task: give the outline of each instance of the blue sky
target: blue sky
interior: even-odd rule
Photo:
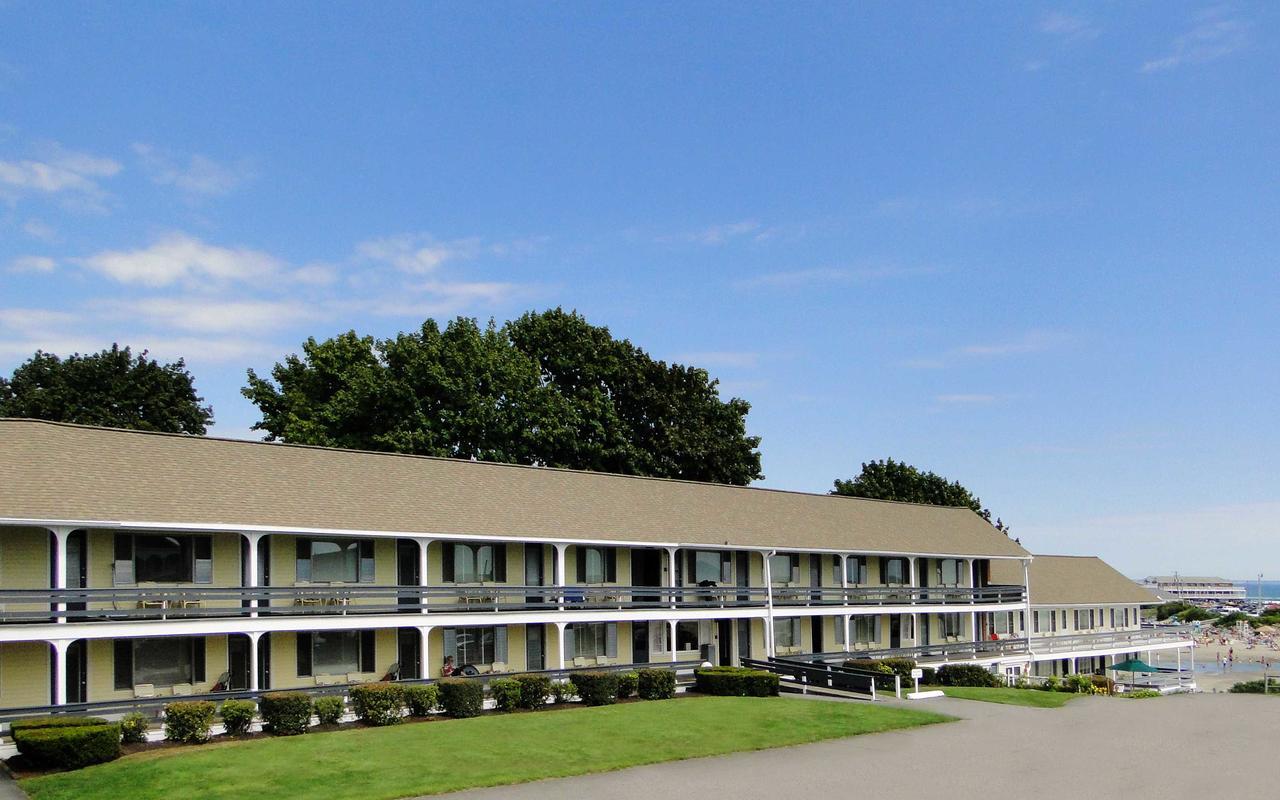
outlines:
[[[185,355],[223,435],[247,437],[257,410],[238,395],[246,366],[264,370],[306,338],[352,330],[383,336],[458,314],[505,319],[531,308],[570,306],[661,357],[703,365],[753,405],[748,426],[763,438],[765,485],[822,492],[868,459],[895,456],[965,482],[1036,552],[1098,552],[1132,575],[1175,571],[1279,576],[1280,216],[1280,6],[1262,3],[990,4],[555,4],[56,4],[0,1],[0,370],[9,371],[38,347],[61,354],[124,342],[166,358]]]

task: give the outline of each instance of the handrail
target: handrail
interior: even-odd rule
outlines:
[[[925,605],[1019,603],[1024,601],[1026,589],[1018,584],[981,587],[921,587],[899,586],[855,587],[825,587],[773,586],[774,602],[776,606],[853,605]]]
[[[863,658],[907,657],[916,658],[967,656],[971,658],[1009,654],[1022,655],[1028,652],[1027,644],[1028,640],[1024,638],[1012,639],[954,642],[906,647],[866,650],[838,651],[790,656],[791,659],[813,661],[824,663],[841,662],[845,660]]]
[[[868,671],[827,664],[816,664],[788,658],[771,658],[766,660],[740,659],[740,664],[748,668],[769,671],[802,686],[802,692],[809,687],[823,687],[843,691],[867,694],[874,701],[876,697],[877,683],[880,679],[894,677]]]
[[[1189,641],[1189,637],[1170,632],[1143,629],[1128,631],[1114,631],[1084,634],[1038,636],[1030,639],[1030,649],[1042,652],[1055,652],[1061,650],[1077,650],[1086,645],[1109,644],[1150,644]]]

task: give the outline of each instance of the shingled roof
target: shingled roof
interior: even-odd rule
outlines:
[[[0,519],[88,521],[363,531],[653,543],[1011,557],[1025,557],[1026,551],[970,510],[694,482],[416,456],[109,429],[22,419],[0,419]]]
[[[1101,559],[1092,556],[1035,555],[1029,570],[1030,599],[1033,606],[1105,604],[1154,604],[1160,601],[1155,594],[1126,577]],[[1021,584],[1023,579],[1020,564],[993,562],[991,570],[991,581],[996,584]]]

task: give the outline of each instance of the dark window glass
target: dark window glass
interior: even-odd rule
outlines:
[[[137,535],[134,539],[135,580],[139,582],[190,582],[192,578],[193,559],[192,552],[192,539],[188,537]],[[137,681],[144,684],[148,681]]]
[[[133,656],[132,679],[134,684],[150,684],[162,686],[193,682],[193,653],[192,640],[187,637],[163,637],[133,640]]]

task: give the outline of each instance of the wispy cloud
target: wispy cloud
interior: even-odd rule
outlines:
[[[954,393],[952,394],[940,394],[935,396],[934,400],[937,404],[945,406],[977,406],[990,405],[1006,399],[1002,395],[979,393]]]
[[[1064,334],[1050,331],[1034,330],[1014,339],[1003,341],[973,343],[952,348],[937,356],[914,358],[903,362],[903,366],[918,369],[940,369],[963,363],[986,359],[995,359],[1044,351],[1059,345],[1068,338]]]
[[[759,352],[743,351],[702,351],[700,352],[688,352],[677,354],[671,357],[672,362],[703,368],[753,368],[758,365],[760,358]]]
[[[927,265],[921,266],[883,265],[873,266],[839,268],[835,267],[825,267],[782,271],[766,273],[735,281],[732,285],[738,289],[787,289],[857,283],[937,274],[943,271],[941,267]]]
[[[36,272],[45,273],[52,272],[57,266],[55,259],[45,256],[24,256],[14,259],[10,264],[8,269],[12,272]]]
[[[52,242],[57,240],[57,231],[51,226],[38,219],[32,218],[23,223],[22,230],[28,235],[36,239],[47,242]]]
[[[123,167],[114,160],[68,149],[57,143],[46,143],[39,147],[40,154],[34,158],[15,160],[0,160],[0,199],[13,204],[24,197],[37,196],[68,198],[74,205],[95,210],[105,210],[104,200],[107,194],[100,185],[100,180],[116,176]]]
[[[163,330],[189,331],[195,333],[262,333],[291,327],[301,321],[316,318],[323,311],[306,300],[260,300],[248,299],[220,300],[202,296],[145,298],[105,304],[106,310],[122,319],[135,320]]]
[[[135,143],[132,148],[143,170],[152,182],[158,185],[172,186],[190,196],[224,196],[254,176],[248,161],[241,161],[231,164],[223,164],[201,154],[193,154],[183,158],[171,152],[146,143]]]
[[[1251,41],[1252,24],[1242,19],[1226,16],[1223,9],[1212,9],[1201,14],[1196,23],[1190,30],[1174,39],[1171,44],[1169,53],[1164,56],[1144,62],[1139,70],[1144,73],[1153,73],[1171,70],[1181,66],[1209,63],[1233,54],[1248,47]]]
[[[733,222],[712,225],[696,230],[658,236],[654,240],[661,244],[680,243],[692,243],[709,246],[723,245],[747,237],[757,237],[766,236],[767,232],[759,221],[748,219]]]
[[[425,274],[433,271],[448,261],[473,258],[481,249],[480,240],[473,238],[448,241],[439,241],[427,234],[401,234],[360,242],[355,249],[359,258],[389,264],[405,272]]]
[[[119,282],[161,287],[180,282],[203,285],[213,282],[238,281],[242,282],[267,280],[279,270],[282,262],[263,251],[246,248],[231,248],[212,245],[182,233],[172,233],[161,238],[148,247],[127,251],[104,251],[78,261],[84,266]]]
[[[1066,39],[1087,39],[1096,38],[1100,33],[1100,29],[1085,17],[1066,13],[1059,11],[1046,12],[1037,25],[1037,29],[1042,33]]]

